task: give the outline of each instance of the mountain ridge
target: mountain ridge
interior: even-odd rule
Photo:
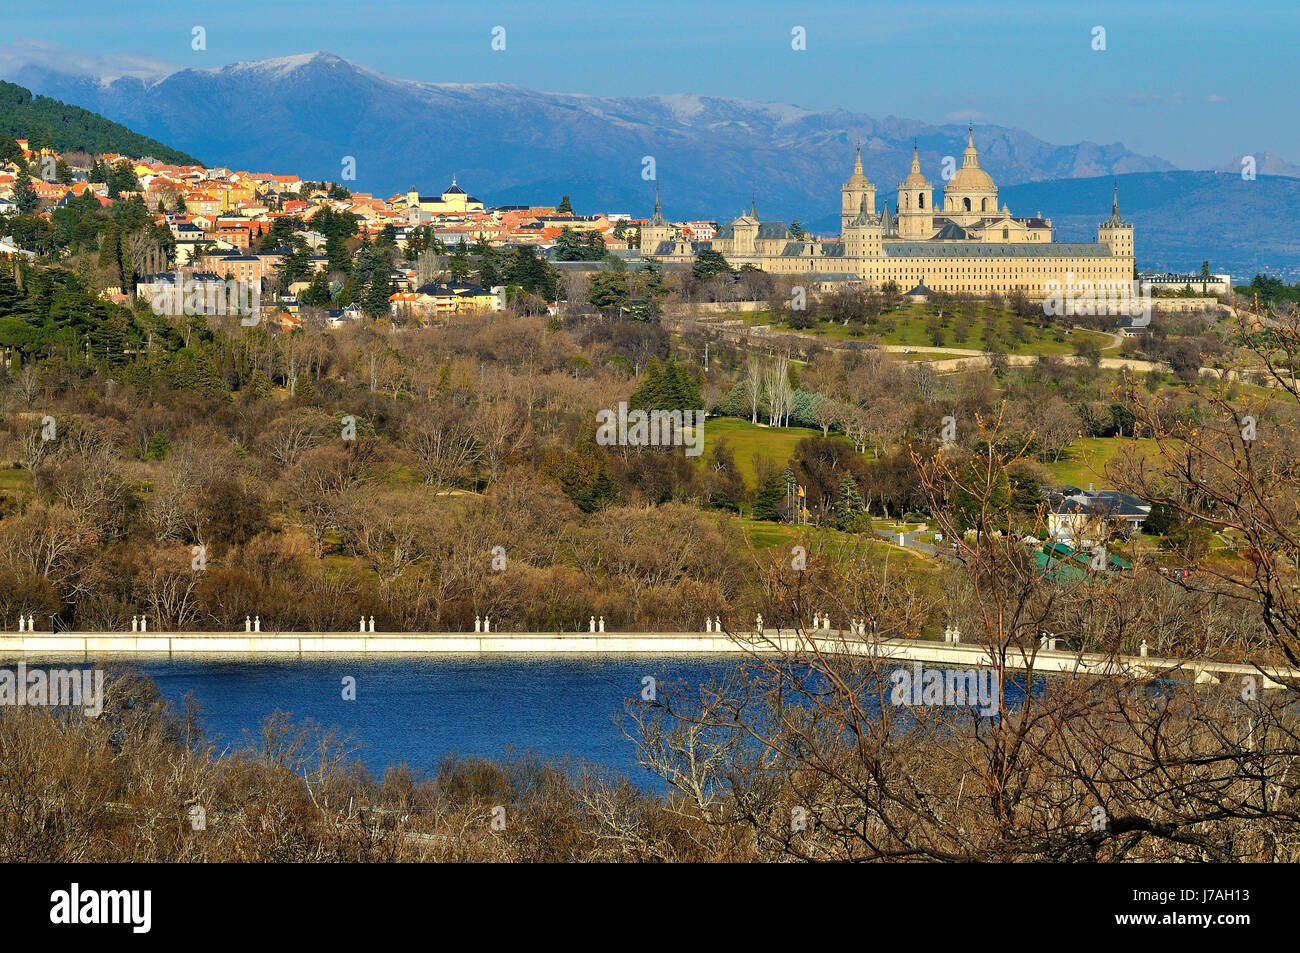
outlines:
[[[386,196],[415,187],[428,194],[445,187],[456,173],[462,186],[491,205],[556,202],[567,193],[576,209],[649,213],[658,186],[666,214],[678,220],[729,219],[755,201],[762,217],[802,221],[810,230],[838,233],[839,189],[851,172],[855,147],[861,141],[864,167],[877,189],[877,204],[895,205],[895,186],[906,174],[916,142],[924,172],[938,190],[943,157],[959,162],[968,134],[964,123],[933,124],[891,115],[877,118],[843,109],[816,111],[795,105],[682,93],[627,98],[537,91],[513,84],[432,83],[393,78],[323,50],[211,68],[177,67],[160,75],[105,78],[90,70],[53,71],[49,54],[21,68],[39,91],[75,102],[218,165],[338,181],[347,158],[354,159],[358,177],[342,184]],[[992,175],[1014,215],[1041,212],[1054,220],[1059,239],[1095,238],[1095,225],[1109,214],[1112,185],[1121,184],[1121,207],[1137,226],[1140,266],[1182,270],[1209,258],[1216,267],[1300,275],[1300,180],[1269,173],[1289,171],[1285,162],[1260,152],[1257,179],[1176,169],[1161,157],[1138,155],[1119,143],[1056,145],[1015,127],[987,124],[974,131],[981,165]],[[15,57],[0,50],[0,69],[13,68]]]

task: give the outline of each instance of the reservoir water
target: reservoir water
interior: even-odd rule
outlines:
[[[643,788],[663,790],[663,782],[639,765],[635,746],[615,722],[628,701],[639,699],[649,677],[660,691],[675,683],[693,688],[710,683],[743,663],[737,655],[500,655],[496,654],[426,655],[221,656],[208,654],[167,657],[27,657],[27,667],[135,667],[154,680],[164,696],[180,711],[187,693],[198,701],[203,728],[219,751],[256,745],[261,725],[274,712],[287,712],[297,724],[308,719],[351,735],[355,755],[378,777],[392,764],[430,772],[449,754],[493,758],[530,751],[549,758],[572,756],[612,768]],[[355,699],[345,699],[345,679],[355,679]],[[1008,700],[1017,703],[1023,690],[1012,680]],[[0,665],[13,669],[19,659],[4,659]]]
[[[579,656],[392,656],[358,655],[310,659],[179,657],[168,659],[137,658],[127,662],[149,675],[178,710],[187,692],[199,701],[204,728],[227,746],[242,747],[274,711],[290,712],[296,723],[307,718],[354,733],[358,756],[378,777],[388,765],[405,762],[413,768],[431,769],[446,755],[497,757],[513,748],[518,754],[530,749],[546,756],[575,755],[618,770],[642,787],[659,787],[657,780],[637,764],[635,748],[614,722],[627,700],[639,698],[647,675],[659,685],[675,681],[695,686],[709,682],[711,673],[738,664],[734,656],[583,655]],[[356,700],[343,699],[343,678],[356,679]]]

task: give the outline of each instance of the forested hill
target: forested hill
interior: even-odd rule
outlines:
[[[92,154],[114,152],[136,158],[148,155],[168,163],[181,164],[200,164],[196,158],[129,129],[94,112],[47,97],[33,94],[30,90],[12,83],[0,81],[0,136],[29,139],[33,148],[50,147],[61,153],[80,149]]]

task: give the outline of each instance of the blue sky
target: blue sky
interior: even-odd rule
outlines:
[[[569,1],[453,3],[376,2],[363,5],[335,0],[198,3],[179,0],[79,0],[74,9],[94,28],[75,28],[45,5],[9,5],[0,16],[0,36],[36,37],[97,54],[145,53],[186,67],[216,65],[324,49],[396,77],[437,82],[508,82],[545,90],[611,95],[690,93],[758,99],[933,121],[972,119],[1019,127],[1052,142],[1119,142],[1190,168],[1206,168],[1240,154],[1269,152],[1300,163],[1300,135],[1291,52],[1300,47],[1300,5],[1294,3],[1064,3],[915,3],[893,12],[871,2],[733,2],[726,0],[578,3]],[[191,30],[198,24],[207,31],[207,51],[190,50]],[[506,50],[490,48],[494,26],[505,27]],[[791,30],[805,28],[807,49],[791,49]],[[1105,51],[1091,49],[1096,26],[1105,28]]]

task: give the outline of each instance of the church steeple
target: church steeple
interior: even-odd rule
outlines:
[[[875,216],[874,211],[869,202],[868,197],[864,194],[862,197],[858,213],[855,219],[850,222],[850,227],[864,227],[879,224],[879,220]]]
[[[979,168],[978,159],[978,154],[973,142],[973,123],[968,126],[968,144],[963,155],[963,168]]]
[[[864,202],[868,213],[874,217],[875,197],[875,187],[864,173],[861,154],[861,140],[858,140],[853,170],[847,181],[841,189],[841,230],[852,227],[858,219]]]
[[[756,200],[752,198],[751,203],[751,208],[749,214],[750,217],[756,220],[758,219],[756,208]]]
[[[1131,225],[1121,217],[1118,206],[1118,189],[1115,185],[1114,191],[1111,216],[1107,221],[1102,224],[1102,228],[1131,228]]]
[[[662,212],[658,185],[656,183],[656,195],[653,215],[651,221],[652,225],[662,226],[666,224]]]

